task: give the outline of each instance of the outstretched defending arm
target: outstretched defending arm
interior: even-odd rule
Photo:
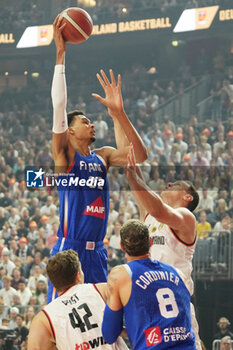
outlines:
[[[167,204],[154,192],[149,188],[141,178],[137,175],[133,147],[131,147],[128,157],[128,166],[125,172],[130,186],[132,191],[135,191],[134,196],[140,204],[148,213],[155,217],[158,221],[167,225],[175,230],[177,235],[186,243],[189,244],[193,243],[195,235],[195,227],[196,223],[194,215],[185,207],[174,208]]]
[[[121,77],[119,74],[117,84],[112,70],[110,71],[111,83],[102,69],[101,71],[102,77],[97,73],[97,77],[100,83],[104,90],[105,94],[105,98],[102,97],[96,94],[91,94],[96,98],[108,108],[109,115],[113,118],[116,141],[118,150],[120,150],[123,164],[127,165],[127,157],[128,147],[131,142],[135,150],[135,154],[137,162],[142,162],[147,159],[147,151],[145,146],[140,136],[128,118],[125,112],[121,92]],[[110,165],[113,165],[118,155],[116,153],[112,159],[112,164],[110,158]]]
[[[52,148],[53,156],[55,163],[60,163],[59,165],[63,163],[64,154],[64,150],[67,144],[67,131],[68,127],[66,109],[67,98],[67,94],[65,74],[65,54],[66,46],[61,33],[64,25],[60,26],[60,19],[59,14],[53,23],[54,39],[56,46],[57,53],[56,54],[56,65],[54,71],[51,94],[52,95],[53,113],[53,125]]]

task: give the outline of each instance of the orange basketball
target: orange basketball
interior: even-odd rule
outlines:
[[[87,40],[91,34],[93,28],[93,24],[92,20],[90,16],[86,11],[82,9],[77,7],[72,7],[74,8],[68,8],[65,10],[61,12],[60,16],[63,17],[61,22],[61,26],[65,22],[66,24],[62,31],[62,35],[65,41],[66,41],[73,44],[78,44],[83,42]]]

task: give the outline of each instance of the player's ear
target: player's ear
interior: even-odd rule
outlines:
[[[153,243],[153,240],[151,236],[149,239],[149,247],[151,247]]]
[[[68,133],[72,135],[74,135],[74,128],[73,127],[69,127],[68,129]]]
[[[120,246],[122,251],[125,252],[125,250],[124,250],[122,242],[120,242]]]
[[[193,200],[193,196],[191,194],[187,193],[186,193],[183,198],[184,200],[188,202],[192,202]]]
[[[76,282],[79,284],[83,284],[84,282],[84,276],[83,272],[77,272],[76,278]]]

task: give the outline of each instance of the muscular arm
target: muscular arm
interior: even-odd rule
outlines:
[[[117,266],[111,270],[108,279],[107,287],[108,291],[107,304],[105,308],[104,316],[102,326],[102,330],[103,336],[106,341],[111,344],[116,341],[117,338],[121,333],[123,329],[123,307],[128,300],[131,292],[131,285],[130,287],[131,280],[123,266]]]
[[[57,350],[57,348],[55,345],[50,325],[48,320],[43,311],[40,311],[33,319],[29,330],[28,343],[28,350]]]
[[[165,224],[174,229],[179,238],[183,240],[185,243],[190,244],[194,242],[195,236],[195,227],[196,223],[194,215],[186,208],[173,208],[165,203],[163,201],[157,194],[152,191],[138,175],[136,172],[135,161],[133,153],[133,149],[131,148],[129,158],[129,165],[126,170],[126,175],[130,186],[133,192],[135,192],[134,196],[140,204],[141,207],[145,208],[145,211],[150,214],[154,217],[160,222]]]
[[[116,85],[114,74],[110,69],[111,83],[110,83],[103,70],[101,70],[102,78],[98,73],[97,77],[100,83],[104,90],[105,94],[105,99],[96,94],[91,94],[96,98],[108,108],[109,115],[113,118],[114,126],[115,137],[118,150],[112,149],[111,155],[108,160],[110,165],[119,165],[117,160],[121,159],[122,164],[125,165],[127,164],[127,157],[128,147],[131,142],[135,149],[135,154],[137,162],[143,162],[147,157],[147,153],[146,148],[141,138],[132,124],[129,120],[124,110],[123,102],[121,92],[121,77],[122,76],[118,75],[118,81]]]

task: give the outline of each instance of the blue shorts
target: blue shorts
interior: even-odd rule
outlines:
[[[56,244],[52,249],[51,256],[54,256],[56,253],[70,249],[74,250],[78,253],[84,275],[84,283],[98,283],[107,281],[107,259],[108,261],[107,251],[104,246],[103,241],[96,242],[76,241],[68,239],[61,237],[60,236]],[[47,300],[48,303],[52,301],[56,297],[54,287],[49,280],[49,284]]]

